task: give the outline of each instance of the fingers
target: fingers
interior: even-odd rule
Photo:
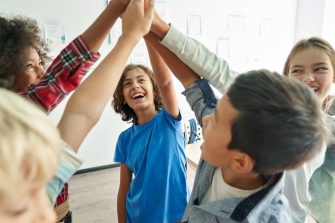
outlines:
[[[123,21],[123,33],[127,34],[131,34],[142,37],[144,35],[149,32],[150,27],[153,19],[154,11],[154,0],[131,0],[127,8],[127,9],[122,17]]]
[[[147,3],[146,2],[147,6],[146,10],[145,12],[148,17],[148,19],[152,21],[154,16],[155,11],[154,4],[155,0],[145,0]]]

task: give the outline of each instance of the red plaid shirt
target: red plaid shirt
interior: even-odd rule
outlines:
[[[36,104],[41,106],[49,113],[63,100],[65,96],[75,89],[80,85],[82,79],[92,65],[99,59],[100,55],[97,53],[92,53],[88,48],[80,36],[70,42],[68,46],[64,48],[47,69],[45,74],[39,83],[29,85],[27,92],[20,92],[19,94],[32,101]]]
[[[67,45],[52,62],[52,63],[48,68],[45,74],[39,83],[29,85],[27,92],[20,92],[19,94],[38,105],[40,105],[49,113],[72,91],[76,89],[80,85],[81,81],[91,66],[99,59],[100,55],[99,53],[92,53],[88,48],[80,36]],[[61,204],[68,199],[68,184],[66,183],[62,191],[57,198],[56,205],[57,206]]]

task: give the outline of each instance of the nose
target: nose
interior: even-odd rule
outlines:
[[[44,76],[45,72],[44,68],[41,66],[39,67],[38,67],[36,71],[37,75],[37,79],[40,79]]]
[[[136,82],[134,82],[132,86],[132,89],[136,89],[139,88],[139,84]]]
[[[308,83],[315,80],[313,72],[306,72],[302,79],[302,80],[304,83]]]

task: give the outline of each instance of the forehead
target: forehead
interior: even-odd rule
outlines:
[[[218,122],[220,122],[224,124],[231,124],[238,114],[238,112],[233,106],[228,96],[226,95],[224,95],[220,100],[217,105],[215,115]]]
[[[291,66],[299,65],[301,66],[314,65],[312,64],[324,63],[332,65],[331,64],[331,60],[327,53],[323,50],[317,47],[310,47],[308,48],[302,49],[297,52],[292,56],[291,61]]]
[[[39,54],[38,54],[37,50],[32,47],[28,47],[26,51],[27,59],[32,60],[39,60],[40,58]]]
[[[130,70],[126,73],[125,78],[125,80],[138,78],[139,77],[145,77],[149,78],[148,74],[141,69],[139,68],[135,68]]]

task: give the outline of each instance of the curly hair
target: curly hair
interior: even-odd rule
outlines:
[[[153,87],[155,110],[158,111],[163,107],[159,91],[159,89],[154,79],[154,75],[152,71],[153,70],[151,70],[145,66],[138,64],[130,64],[125,67],[125,68],[119,81],[116,89],[113,95],[113,98],[112,105],[116,113],[117,113],[121,114],[123,122],[124,121],[128,121],[134,124],[138,123],[137,122],[137,117],[133,109],[126,103],[124,103],[123,88],[123,83],[125,79],[128,72],[135,69],[140,69],[146,73],[149,77],[153,86]]]
[[[27,17],[18,16],[10,18],[0,17],[0,68],[0,87],[9,89],[13,89],[14,79],[23,72],[27,58],[27,51],[30,47],[36,50],[41,59],[44,64],[50,60],[50,58],[47,54],[49,51],[47,45],[41,36],[41,31],[38,26],[36,20]]]

